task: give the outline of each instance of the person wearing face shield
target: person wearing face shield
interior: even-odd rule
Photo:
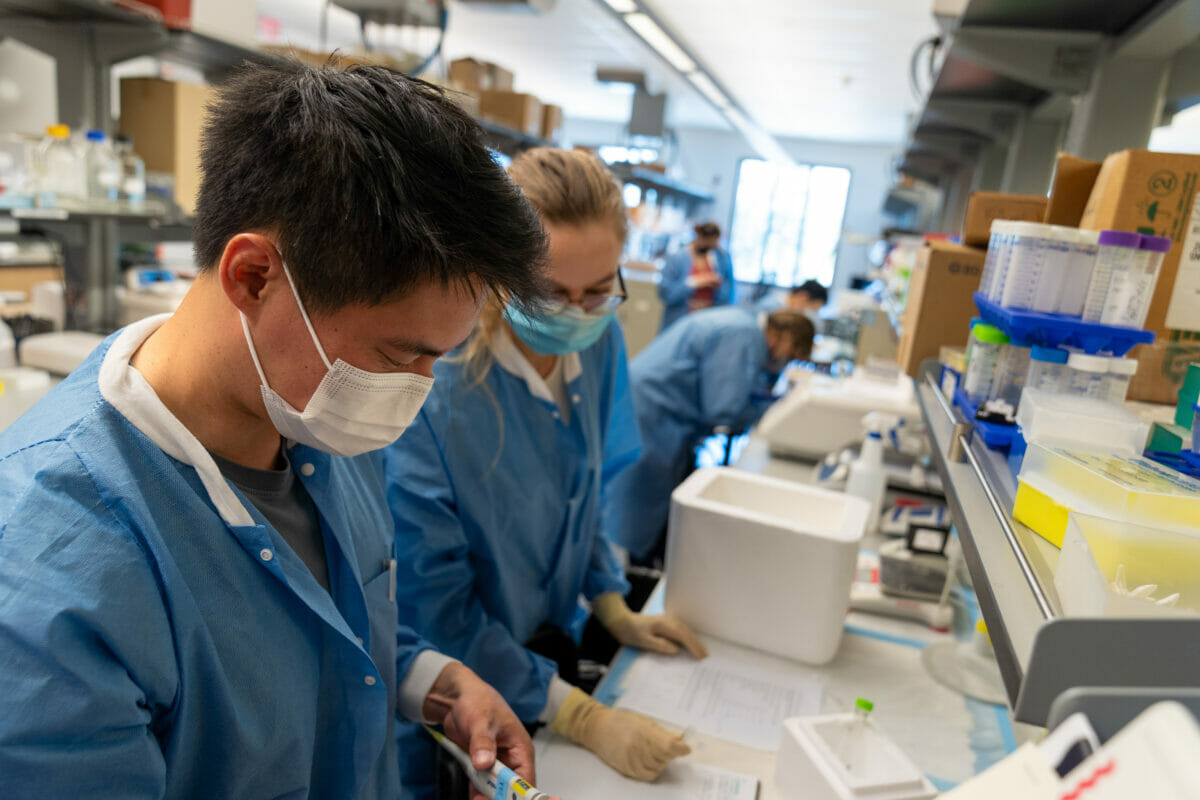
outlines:
[[[720,227],[714,222],[705,222],[694,227],[695,238],[690,244],[670,255],[663,265],[658,291],[664,307],[660,331],[666,330],[670,325],[690,312],[712,307],[732,304],[734,300],[734,280],[730,256],[720,245]]]
[[[643,447],[637,463],[617,476],[609,487],[606,531],[613,541],[629,550],[632,558],[644,562],[661,549],[669,512],[671,492],[691,470],[695,446],[720,425],[739,431],[755,423],[767,407],[770,390],[784,367],[792,360],[805,360],[810,356],[815,328],[807,316],[787,309],[757,315],[741,308],[719,308],[690,314],[652,341],[630,364],[630,381]]]
[[[392,722],[397,716],[437,723],[485,769],[498,757],[534,781],[532,745],[523,726],[494,689],[397,622],[395,542],[379,450],[405,432],[431,387],[433,361],[468,336],[484,299],[497,293],[533,305],[544,297],[545,238],[534,210],[492,159],[474,123],[435,87],[377,67],[317,68],[287,62],[241,70],[222,90],[205,123],[194,237],[201,273],[175,313],[142,320],[111,335],[71,375],[0,436],[0,781],[3,797],[176,798],[394,798],[400,790]]]
[[[601,523],[604,490],[612,478],[636,459],[641,447],[630,398],[623,338],[612,312],[626,297],[618,266],[627,227],[619,185],[598,158],[582,153],[540,148],[515,157],[509,172],[537,210],[550,239],[549,274],[556,298],[537,314],[492,300],[467,344],[435,367],[436,383],[412,430],[387,450],[388,495],[396,525],[400,618],[445,652],[459,658],[499,690],[523,722],[541,722],[593,751],[619,772],[643,780],[655,779],[671,759],[689,751],[681,739],[640,714],[605,707],[574,687],[578,642],[588,614],[579,598],[590,601],[592,614],[621,643],[660,652],[705,656],[704,646],[686,626],[672,618],[631,612],[623,598],[629,587]],[[432,741],[411,726],[401,733],[402,772],[409,797],[436,797]]]

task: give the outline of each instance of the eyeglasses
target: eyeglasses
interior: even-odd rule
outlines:
[[[619,268],[616,275],[617,291],[604,293],[589,291],[584,293],[577,299],[570,296],[567,292],[559,291],[551,293],[550,298],[543,303],[543,307],[549,316],[560,313],[573,304],[589,315],[601,316],[612,313],[628,298],[626,286]]]

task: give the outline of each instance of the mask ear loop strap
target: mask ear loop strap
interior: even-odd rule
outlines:
[[[285,262],[281,261],[283,271],[295,298],[302,317],[319,354],[328,370],[333,367],[327,356],[317,336],[304,306],[300,298],[293,279]]]
[[[269,386],[263,370],[251,335],[248,326],[248,322],[245,314],[239,311],[240,318],[250,354],[263,386]]]

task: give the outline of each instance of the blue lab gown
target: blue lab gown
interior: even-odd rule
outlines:
[[[525,380],[496,363],[479,384],[454,354],[436,364],[434,388],[412,427],[387,450],[388,497],[395,520],[401,586],[398,599],[400,617],[443,652],[462,661],[495,687],[523,721],[534,722],[544,707],[555,664],[522,646],[544,622],[560,627],[578,638],[587,617],[578,600],[629,588],[601,525],[601,491],[615,473],[632,463],[641,449],[628,388],[626,357],[621,332],[615,320],[597,342],[579,354],[581,373],[566,384],[571,404],[570,424],[565,426],[556,404],[532,394]],[[427,735],[414,725],[401,725],[401,777],[407,797],[425,797],[432,791],[435,751]]]
[[[616,477],[609,488],[605,522],[609,537],[641,559],[650,553],[667,521],[671,492],[689,470],[693,445],[719,425],[739,429],[752,425],[766,408],[768,354],[764,334],[754,314],[735,306],[694,311],[660,334],[630,364],[630,380],[643,447],[639,461]]]
[[[147,798],[394,798],[399,791],[392,725],[399,672],[403,677],[422,646],[409,630],[399,636],[384,561],[395,552],[379,452],[348,460],[296,445],[289,455],[317,510],[325,539],[332,596],[249,501],[223,479],[199,442],[163,407],[144,380],[126,370],[129,341],[140,342],[147,329],[139,322],[137,337],[111,336],[65,381],[0,436],[0,795],[8,797]],[[117,399],[101,374],[128,376]]]
[[[686,284],[691,272],[693,253],[689,245],[671,254],[665,261],[658,290],[660,298],[665,305],[659,331],[665,330],[674,322],[688,313],[688,302],[694,290]],[[715,289],[713,307],[732,304],[734,297],[734,288],[735,284],[731,259],[725,250],[719,248],[714,251],[714,272],[721,277],[722,283]]]

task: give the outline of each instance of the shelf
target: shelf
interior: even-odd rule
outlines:
[[[682,181],[674,180],[661,173],[646,168],[624,163],[614,163],[609,167],[620,180],[661,191],[681,196],[694,203],[705,203],[712,202],[714,196],[702,188]]]
[[[56,23],[119,23],[134,26],[161,27],[163,23],[162,17],[152,8],[139,3],[127,3],[120,5],[109,0],[0,0],[0,18],[18,17]]]
[[[550,146],[550,142],[546,140],[486,119],[477,119],[478,124],[483,128],[487,135],[488,143],[496,149],[511,156],[524,150],[542,146]]]
[[[1018,721],[1045,726],[1056,698],[1071,689],[1073,695],[1111,696],[1113,687],[1128,688],[1131,693],[1147,688],[1193,687],[1200,662],[1200,617],[1137,619],[1063,617],[1053,578],[1059,551],[1010,516],[1016,487],[1004,454],[989,450],[970,433],[974,426],[948,405],[937,387],[939,364],[934,359],[924,363],[915,389],[930,438],[935,466],[939,472],[1014,715]],[[950,457],[961,446],[962,459]]]
[[[1128,46],[1163,12],[1177,5],[1177,0],[1116,0],[1099,4],[1091,0],[1064,0],[1052,3],[1015,3],[1010,0],[971,0],[945,36],[932,85],[914,119],[899,171],[934,184],[953,169],[979,161],[985,147],[994,142],[1005,144],[1018,134],[1022,117],[1040,109],[1053,116],[1051,101],[1059,97],[1072,97],[1087,91],[1095,64],[1102,56],[1110,38]]]
[[[258,64],[282,64],[285,59],[277,54],[245,46],[200,33],[189,31],[171,30],[168,34],[167,48],[159,54],[162,58],[200,70],[209,81],[216,83],[246,62]]]

